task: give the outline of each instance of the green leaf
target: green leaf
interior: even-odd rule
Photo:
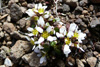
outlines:
[[[50,46],[46,44],[44,44],[43,47],[45,48],[42,50],[48,52],[50,50]]]
[[[54,42],[50,42],[50,45],[54,47],[56,44],[56,42],[52,41]]]
[[[57,27],[56,27],[53,29],[57,32],[59,32],[59,28]]]

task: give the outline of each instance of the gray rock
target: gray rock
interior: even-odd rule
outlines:
[[[32,46],[29,42],[21,40],[18,40],[15,44],[11,49],[10,56],[14,63],[16,63],[19,59],[20,58],[26,53],[30,51],[31,49],[32,51]]]
[[[4,30],[9,33],[14,32],[16,30],[15,26],[11,23],[9,23],[5,22],[3,26],[3,30]]]
[[[0,53],[0,58],[5,59],[6,57],[6,52],[3,50],[1,50]]]
[[[100,67],[100,61],[96,66],[96,67]]]
[[[61,67],[65,67],[65,63],[61,60],[58,60],[57,63],[58,66]]]
[[[95,50],[99,52],[100,52],[100,42],[96,42],[95,45]]]
[[[14,3],[15,4],[12,4],[10,8],[11,14],[10,12],[11,18],[12,20],[17,21],[22,17],[23,13],[21,10],[20,6]]]
[[[10,33],[13,38],[20,40],[26,40],[26,36],[21,34],[17,31],[13,31],[15,32]]]
[[[63,4],[63,12],[67,12],[71,10],[70,9],[69,5],[65,4]]]
[[[0,65],[0,67],[7,67],[4,65]]]
[[[4,50],[6,54],[8,54],[9,56],[10,50],[8,47],[4,46],[3,47],[2,45],[1,50]]]
[[[98,18],[94,17],[96,18],[93,18],[90,24],[90,27],[93,28],[97,26],[99,23],[100,25],[100,20],[99,22]]]
[[[88,59],[87,57],[87,61],[90,66],[91,67],[95,67],[95,66],[97,62],[97,58],[93,57],[89,57]]]
[[[36,53],[32,52],[33,53],[25,54],[22,58],[23,60],[31,66],[34,67],[44,66],[48,63],[46,62],[42,64],[40,64],[40,59],[37,55]]]
[[[78,66],[79,67],[84,67],[84,65],[81,60],[77,59],[76,58],[76,62]]]
[[[0,35],[0,39],[4,37],[4,34],[1,30]]]

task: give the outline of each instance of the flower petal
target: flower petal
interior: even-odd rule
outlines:
[[[53,32],[54,27],[52,26],[49,26],[46,30],[49,34],[52,30]]]
[[[32,27],[28,27],[27,30],[31,32],[33,31],[33,28]]]
[[[68,54],[72,51],[70,50],[68,45],[65,45],[63,51],[67,58],[68,56]]]
[[[73,36],[75,34],[71,31],[69,31],[67,35],[68,38],[69,36],[69,38]]]
[[[64,37],[64,35],[57,32],[56,35],[59,39],[59,37]]]
[[[41,27],[37,27],[36,25],[36,30],[41,33],[43,33],[43,29]]]
[[[32,9],[28,9],[26,12],[31,18],[33,16],[36,15],[33,11]]]
[[[66,35],[66,27],[64,26],[63,25],[60,29],[60,33],[64,35]]]
[[[42,26],[42,28],[45,24],[45,22],[42,16],[41,15],[38,21],[38,25]]]
[[[46,39],[51,42],[57,39],[58,38],[50,36]]]

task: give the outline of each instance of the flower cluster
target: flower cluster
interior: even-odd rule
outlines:
[[[67,58],[68,56],[68,55],[71,51],[70,47],[76,47],[82,51],[84,52],[84,51],[80,46],[80,45],[82,42],[82,40],[84,40],[86,36],[86,34],[81,32],[81,30],[78,30],[78,26],[74,23],[69,24],[65,24],[60,21],[59,22],[59,18],[54,18],[49,11],[46,11],[47,6],[42,6],[42,5],[40,2],[38,5],[37,3],[33,9],[29,9],[25,12],[30,16],[30,18],[34,24],[33,27],[29,27],[26,29],[30,32],[25,34],[29,37],[26,37],[28,41],[30,41],[32,45],[33,43],[33,49],[35,53],[36,51],[37,55],[37,56],[41,57],[40,59],[40,63],[46,62],[46,57],[51,55],[48,53],[52,53],[52,51],[56,53],[58,53],[62,51],[63,51],[63,52],[66,56]],[[63,50],[62,48],[63,46]]]

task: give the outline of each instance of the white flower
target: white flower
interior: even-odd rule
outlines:
[[[45,22],[42,16],[41,15],[37,22],[38,24],[39,25],[43,27],[45,24]]]
[[[35,4],[35,8],[34,11],[40,13],[38,14],[43,14],[45,10],[47,7],[48,6],[42,6],[42,4],[40,2],[39,4]]]
[[[50,14],[49,11],[45,11],[44,19],[45,18],[49,18]]]
[[[4,62],[4,64],[8,67],[13,65],[13,64],[9,58],[6,58]]]
[[[66,27],[64,26],[63,25],[60,29],[60,33],[64,35],[66,35]]]
[[[43,33],[43,29],[40,27],[36,26],[35,28],[38,32]]]
[[[69,31],[67,35],[67,37],[71,38],[74,34],[72,31]]]
[[[79,43],[82,43],[82,40],[84,40],[86,36],[86,34],[81,32],[81,30],[79,30],[78,33],[79,37],[78,35],[78,39]]]
[[[78,27],[75,23],[71,23],[69,29],[69,31],[74,31],[78,29]]]
[[[44,40],[43,36],[42,38],[41,36],[38,41],[35,42],[35,44],[41,44]]]
[[[31,18],[33,16],[36,15],[33,11],[32,9],[28,9],[26,12]]]
[[[57,39],[56,37],[50,36],[46,39],[51,42]]]
[[[59,39],[59,37],[64,37],[64,35],[57,32],[56,31],[56,35]]]
[[[32,27],[28,27],[27,30],[31,32],[34,30]]]
[[[40,59],[40,64],[43,64],[41,63],[46,62],[46,56],[42,56]]]
[[[72,51],[70,50],[68,45],[65,45],[63,51],[67,58],[68,56],[68,54]]]
[[[52,26],[50,26],[45,30],[49,33],[54,30],[54,27]]]

